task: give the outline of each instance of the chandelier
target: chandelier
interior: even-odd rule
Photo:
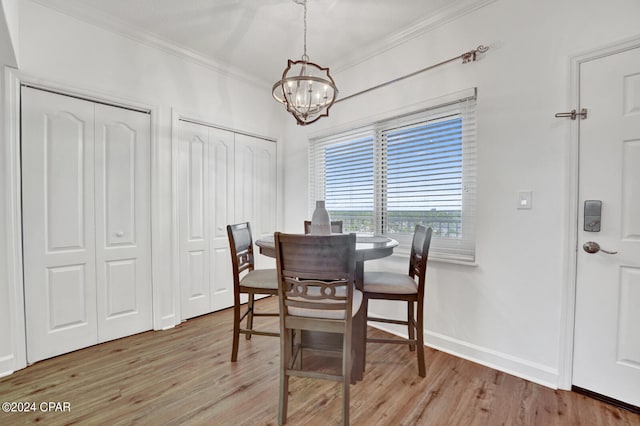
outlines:
[[[321,118],[329,115],[329,109],[335,101],[338,91],[336,86],[329,72],[329,68],[325,68],[309,61],[307,53],[307,0],[292,0],[297,4],[304,5],[304,53],[301,60],[295,61],[289,59],[281,79],[273,85],[272,94],[275,100],[283,104],[288,112],[294,116],[298,125],[306,125],[314,122]]]

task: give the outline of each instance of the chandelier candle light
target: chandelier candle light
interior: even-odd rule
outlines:
[[[297,4],[304,5],[304,52],[301,60],[295,61],[289,59],[281,79],[273,85],[272,94],[275,100],[285,105],[286,110],[294,116],[298,125],[306,125],[314,122],[321,118],[329,115],[329,109],[335,101],[338,91],[334,82],[329,73],[329,68],[325,68],[309,61],[307,53],[307,0],[292,0]]]

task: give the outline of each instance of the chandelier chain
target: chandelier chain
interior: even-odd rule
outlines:
[[[304,52],[302,58],[305,62],[306,61],[310,60],[307,54],[307,1],[309,0],[293,0],[293,2],[304,7],[304,39],[303,37],[304,43]]]
[[[308,55],[307,54],[307,0],[304,0],[303,7],[304,5],[304,47],[303,60],[308,61],[309,59]]]

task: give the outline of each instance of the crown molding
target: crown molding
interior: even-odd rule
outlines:
[[[492,3],[498,0],[461,0],[441,8],[425,19],[418,21],[405,29],[382,39],[348,58],[348,60],[335,64],[331,67],[335,73],[344,71],[361,63],[433,30]]]
[[[271,87],[272,83],[231,65],[218,61],[211,57],[171,41],[159,37],[155,34],[138,29],[110,15],[86,6],[79,0],[28,0],[40,5],[135,41],[188,60],[220,74],[260,88]],[[361,50],[344,61],[336,63],[331,67],[335,73],[346,70],[437,28],[496,1],[497,0],[460,0],[441,8],[425,19],[419,21],[403,30],[382,39]]]
[[[125,22],[107,14],[86,6],[81,1],[75,0],[28,0],[62,14],[78,19],[84,22],[101,28],[118,35],[188,60],[220,74],[260,88],[271,87],[271,83],[254,76],[228,64],[217,61],[211,57],[171,41],[159,37],[155,34],[135,28]]]

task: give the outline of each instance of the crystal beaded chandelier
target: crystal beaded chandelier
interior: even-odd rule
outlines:
[[[329,68],[325,68],[309,61],[307,53],[307,0],[292,0],[297,4],[304,5],[304,51],[301,60],[295,61],[289,59],[281,79],[273,85],[272,94],[275,100],[285,105],[286,110],[293,115],[299,125],[308,125],[329,114],[329,109],[335,101],[338,91],[336,86],[329,72]]]

